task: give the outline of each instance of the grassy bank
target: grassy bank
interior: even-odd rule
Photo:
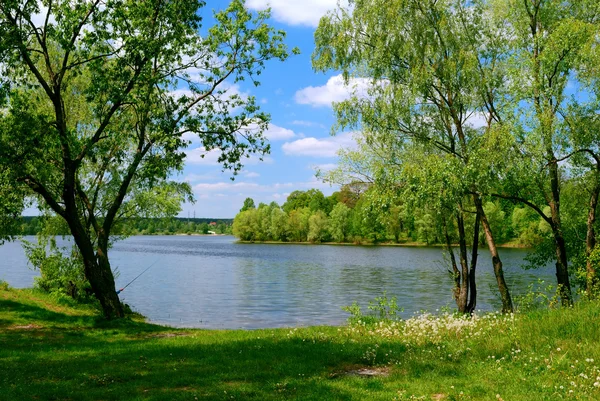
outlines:
[[[401,400],[525,400],[600,399],[600,304],[582,303],[570,310],[539,311],[515,316],[489,315],[467,320],[447,315],[436,317],[426,315],[403,322],[368,325],[359,323],[346,327],[323,327],[246,331],[177,330],[136,321],[106,322],[97,319],[90,309],[58,305],[51,298],[29,290],[0,290],[0,399],[5,400]]]

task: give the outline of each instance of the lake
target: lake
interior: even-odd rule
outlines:
[[[109,254],[113,268],[118,271],[117,289],[123,286],[148,267],[153,266],[121,294],[121,299],[153,322],[181,327],[222,328],[256,328],[343,324],[349,315],[340,308],[356,301],[363,306],[386,290],[389,296],[396,296],[405,317],[424,310],[433,312],[446,306],[455,307],[451,293],[452,281],[448,273],[441,248],[417,247],[389,247],[271,244],[238,244],[233,236],[136,236],[116,243]],[[526,292],[528,285],[540,278],[549,283],[555,283],[553,267],[527,271],[520,268],[527,251],[518,249],[501,249],[506,279],[513,294]],[[37,273],[30,268],[20,243],[14,242],[0,246],[0,278],[16,288],[31,287]],[[500,305],[488,250],[480,250],[477,278],[478,292],[478,310],[498,310]]]

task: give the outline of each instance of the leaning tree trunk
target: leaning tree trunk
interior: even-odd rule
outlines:
[[[483,208],[481,199],[478,195],[474,195],[473,197],[476,208],[481,220],[489,250],[491,254],[494,271],[502,301],[502,313],[513,313],[513,306],[511,296],[503,274],[503,266],[495,242],[489,222]]]
[[[476,217],[474,229],[474,235],[472,247],[472,252],[470,270],[469,276],[470,286],[469,303],[467,306],[467,311],[469,314],[473,314],[475,310],[476,306],[477,290],[475,276],[477,263],[478,253],[479,238],[480,224],[480,214],[476,212]]]
[[[107,253],[99,248],[97,254],[94,252],[94,248],[79,220],[75,218],[66,220],[69,224],[74,240],[81,254],[83,261],[85,275],[91,286],[95,296],[100,303],[105,318],[109,319],[120,318],[124,317],[124,312],[116,291],[114,276],[110,267]]]
[[[598,280],[597,281],[595,266],[594,266],[590,257],[596,245],[596,236],[594,227],[596,219],[596,213],[600,192],[600,182],[597,182],[593,190],[590,200],[587,223],[586,244],[586,293],[589,298],[593,297],[594,288],[597,284]]]
[[[116,291],[115,281],[106,251],[97,250],[97,269],[95,269],[93,274],[95,277],[97,292],[94,288],[95,293],[101,304],[104,314],[107,319],[120,318],[124,317],[124,312],[120,301]]]

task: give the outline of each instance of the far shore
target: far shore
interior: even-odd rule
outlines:
[[[247,241],[239,240],[235,243],[244,244],[256,244],[279,245],[323,245],[346,246],[367,246],[376,247],[380,246],[389,247],[437,247],[441,248],[445,247],[445,244],[428,244],[420,242],[404,242],[400,243],[386,242],[379,243],[361,242],[356,243],[342,242],[293,242],[271,241]],[[500,248],[521,249],[530,249],[530,247],[512,242],[496,245]],[[488,248],[484,245],[480,245],[481,248]],[[460,244],[454,244],[452,245],[458,247]]]

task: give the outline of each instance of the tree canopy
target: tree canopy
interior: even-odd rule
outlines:
[[[236,173],[241,168],[245,158],[252,154],[264,155],[270,149],[262,133],[270,117],[261,112],[253,97],[244,97],[227,89],[236,82],[247,81],[259,85],[258,77],[269,59],[285,60],[288,55],[283,33],[267,25],[268,12],[253,14],[246,10],[243,1],[235,0],[224,10],[213,13],[214,27],[202,26],[205,3],[192,0],[143,2],[130,0],[109,1],[65,0],[36,2],[15,0],[0,3],[0,57],[1,81],[0,102],[3,106],[0,116],[0,190],[10,189],[20,199],[2,198],[3,217],[18,212],[25,199],[33,199],[42,210],[60,216],[67,224],[84,263],[85,273],[107,317],[123,316],[108,258],[112,229],[119,220],[138,216],[157,217],[177,214],[181,201],[192,198],[190,185],[172,180],[172,175],[183,168],[186,148],[195,137],[205,151],[218,150],[220,164]]]

